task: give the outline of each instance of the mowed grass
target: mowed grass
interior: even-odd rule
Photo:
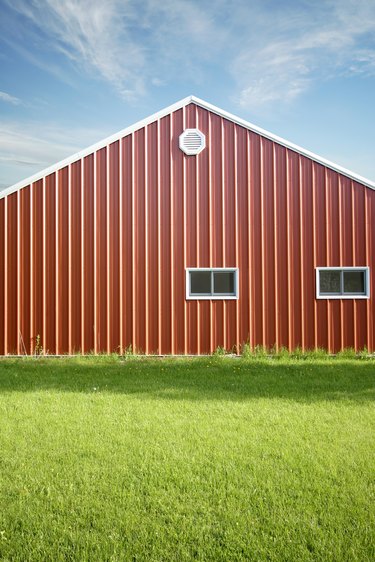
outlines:
[[[185,360],[129,359],[98,358],[69,359],[5,360],[0,362],[0,555],[1,561],[241,561],[375,561],[374,535],[375,523],[374,486],[375,479],[374,406],[375,361],[330,359],[315,361],[218,359],[213,358]]]

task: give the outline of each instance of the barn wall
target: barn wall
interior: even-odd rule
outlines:
[[[238,351],[242,344],[310,349],[321,346],[333,352],[345,347],[375,349],[374,320],[375,304],[375,192],[341,174],[192,103],[0,200],[0,319],[0,354],[33,353],[37,345],[48,353],[101,352],[123,351],[128,348],[147,353],[209,354],[219,346]],[[315,300],[315,266],[351,266],[370,266],[371,296],[369,300]],[[239,267],[239,300],[185,301],[185,267]],[[178,136],[186,127],[198,127],[206,136],[207,148],[197,156],[185,156],[178,147]]]

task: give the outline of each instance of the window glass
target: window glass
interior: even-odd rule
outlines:
[[[328,299],[345,299],[366,298],[370,298],[369,287],[369,277],[370,273],[368,267],[342,267],[326,268],[317,268],[317,278],[316,297]]]
[[[215,271],[213,275],[214,275],[214,294],[225,294],[234,295],[235,291],[234,282],[234,272],[219,272]]]
[[[191,271],[190,274],[190,288],[191,294],[211,294],[211,271]]]
[[[344,274],[344,293],[365,294],[365,272],[361,271],[344,271],[343,276]]]
[[[338,270],[320,270],[320,293],[325,294],[341,294],[341,272]]]
[[[232,268],[201,268],[186,268],[186,299],[226,300],[237,299],[238,283],[238,269]]]

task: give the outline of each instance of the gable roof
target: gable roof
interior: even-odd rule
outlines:
[[[375,190],[375,182],[371,181],[328,160],[265,130],[245,120],[215,106],[201,99],[191,95],[140,121],[92,145],[21,181],[1,191],[0,192],[0,199],[76,161],[146,126],[151,123],[164,117],[173,112],[193,103],[198,106],[218,115],[283,146],[290,149],[356,181],[371,189]]]

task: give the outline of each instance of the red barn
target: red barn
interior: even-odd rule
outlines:
[[[375,315],[375,184],[192,96],[0,193],[0,354],[30,354],[41,350],[53,354],[121,351],[129,349],[150,354],[205,354],[219,347],[239,352],[242,345],[312,349],[319,347],[334,352],[349,347],[375,349],[374,319]]]

